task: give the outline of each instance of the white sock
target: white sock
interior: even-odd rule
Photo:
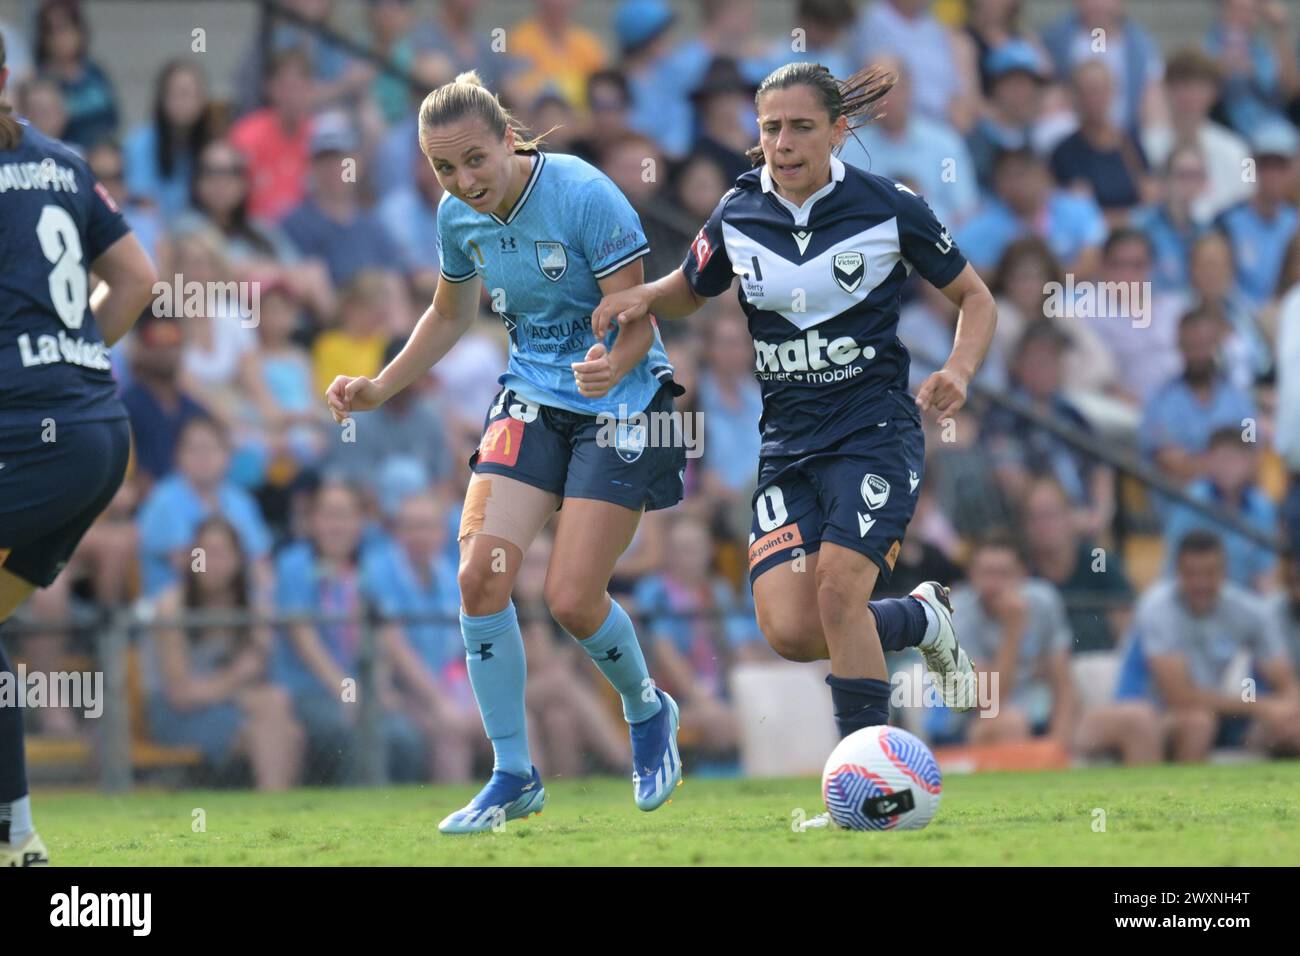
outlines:
[[[0,825],[7,822],[9,826],[9,843],[16,845],[24,841],[33,829],[31,816],[30,799],[27,794],[15,801],[9,802],[0,802]]]
[[[919,646],[924,647],[931,647],[938,636],[940,625],[937,613],[927,601],[915,598],[921,606],[926,616],[927,623],[926,632]]]

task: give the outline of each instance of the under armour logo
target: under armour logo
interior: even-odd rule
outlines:
[[[490,648],[494,645],[491,643],[484,643],[486,644],[481,644],[478,650],[478,654],[481,661],[485,661],[492,658],[494,655],[490,652]]]
[[[517,245],[515,237],[509,236],[501,236],[501,250],[504,252],[517,252]]]
[[[616,662],[624,655],[616,647],[608,649],[606,658],[603,659],[608,662]]]

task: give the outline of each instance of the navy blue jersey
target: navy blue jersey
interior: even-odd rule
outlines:
[[[25,125],[21,139],[15,149],[0,150],[0,428],[39,425],[43,418],[54,417],[61,423],[115,420],[127,415],[117,397],[107,349],[89,306],[89,265],[129,230],[108,193],[95,181],[86,163],[62,144]]]
[[[909,355],[896,335],[902,287],[913,268],[938,288],[956,279],[967,262],[921,197],[892,180],[850,167],[831,157],[831,181],[799,207],[775,192],[766,166],[744,173],[724,196],[692,244],[682,268],[693,289],[702,296],[718,296],[739,276],[739,294],[756,350],[756,372],[764,403],[761,455],[797,455],[822,450],[847,435],[890,418],[890,395],[907,391]]]

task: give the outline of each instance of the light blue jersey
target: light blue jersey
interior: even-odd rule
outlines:
[[[496,311],[505,323],[511,342],[509,364],[499,382],[529,401],[586,415],[631,413],[644,410],[673,372],[658,333],[645,359],[601,399],[589,399],[579,394],[570,363],[581,361],[594,342],[590,315],[602,297],[597,282],[650,252],[637,214],[613,182],[595,167],[572,155],[535,153],[531,175],[506,218],[479,212],[447,193],[438,208],[438,243],[442,279],[457,283],[481,276]],[[606,336],[605,345],[610,349],[618,334],[617,327]]]

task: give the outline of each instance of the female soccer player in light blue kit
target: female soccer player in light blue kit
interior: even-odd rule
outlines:
[[[670,413],[679,387],[653,325],[594,337],[589,316],[602,296],[640,284],[648,245],[633,208],[605,175],[576,157],[538,152],[538,141],[522,142],[511,117],[472,72],[431,92],[419,110],[419,142],[446,193],[437,212],[441,274],[435,296],[403,350],[376,378],[338,376],[326,398],[337,420],[375,407],[416,380],[445,355],[475,319],[483,283],[510,336],[509,362],[475,454],[459,533],[461,616],[470,679],[496,759],[491,780],[471,802],[439,823],[443,833],[473,833],[541,811],[546,794],[530,757],[525,722],[525,653],[511,593],[525,550],[558,507],[561,511],[544,591],[551,614],[578,641],[620,695],[631,733],[635,804],[650,811],[668,800],[682,773],[677,747],[678,707],[650,678],[631,620],[606,591],[615,563],[631,541],[642,511],[670,507],[683,497],[684,447],[652,447],[642,429],[607,424],[640,413]]]

